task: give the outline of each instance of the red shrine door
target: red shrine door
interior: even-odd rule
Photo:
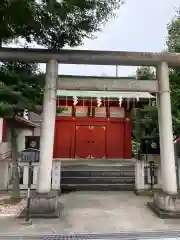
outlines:
[[[76,126],[76,130],[75,145],[75,158],[90,158],[91,152],[90,145],[90,141],[89,137],[91,133],[91,128],[90,130],[89,126]]]
[[[106,138],[105,140],[106,133],[105,135],[106,130],[105,126],[76,126],[75,151],[75,157],[78,158],[96,158],[100,159],[101,158],[105,158],[106,153],[105,152],[106,146],[105,148]]]
[[[105,145],[106,141],[105,136],[106,138],[106,133],[105,135],[106,130],[105,126],[91,126],[91,137],[92,141],[91,146],[91,158],[105,158],[106,154],[105,149],[106,151]]]

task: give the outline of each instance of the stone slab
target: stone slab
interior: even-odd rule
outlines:
[[[61,195],[60,200],[63,206],[60,218],[48,219],[32,219],[32,226],[21,225],[24,219],[16,219],[13,217],[0,217],[0,234],[5,234],[3,233],[24,235],[33,234],[48,234],[77,233],[106,233],[126,231],[138,231],[147,232],[158,231],[167,232],[179,230],[180,223],[180,219],[168,219],[164,220],[158,217],[151,211],[147,208],[146,203],[152,201],[152,198],[144,196],[142,197],[137,197],[133,192],[113,191],[109,192],[101,191],[83,191],[79,192],[73,192]],[[128,235],[126,239],[131,239]],[[166,237],[168,237],[167,233]],[[147,233],[146,238],[147,240]]]
[[[166,211],[175,212],[180,212],[180,195],[178,194],[172,194],[166,193],[161,190],[162,191],[156,192],[154,194],[153,201],[156,206],[161,209]]]
[[[46,194],[39,194],[35,192],[33,192],[31,196],[30,213],[30,218],[59,218],[62,207],[62,206],[58,198],[58,192],[54,191],[52,191]],[[24,218],[26,215],[27,208],[25,208],[20,214],[18,217],[20,218]]]
[[[162,191],[155,192],[153,197],[153,201],[147,203],[148,207],[158,216],[161,218],[171,218],[180,219],[180,195],[178,194],[174,194],[174,195],[166,193],[161,190]]]
[[[148,202],[147,205],[147,207],[155,213],[159,218],[164,219],[180,219],[180,212],[176,212],[166,211],[159,208],[152,202]]]
[[[77,191],[133,191],[134,189],[134,185],[132,184],[73,184],[65,185],[61,184],[62,190],[64,192],[68,191],[72,192]]]
[[[160,189],[156,189],[158,188],[154,189],[151,189],[153,190],[149,189],[145,190],[146,189],[139,190],[141,189],[135,189],[134,191],[135,195],[140,196],[148,196],[153,197],[154,193],[160,191]]]
[[[134,192],[136,196],[153,196],[153,192],[148,190],[139,190],[135,189]]]

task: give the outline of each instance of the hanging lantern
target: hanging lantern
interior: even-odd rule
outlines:
[[[122,97],[119,97],[119,104],[120,108],[122,105],[122,101],[123,101]]]
[[[73,96],[73,105],[76,106],[78,102],[78,97],[77,96]]]
[[[102,104],[102,100],[99,96],[97,99],[97,107],[100,107]]]

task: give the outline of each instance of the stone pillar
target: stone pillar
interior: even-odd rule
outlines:
[[[53,160],[52,175],[52,188],[53,190],[57,190],[60,194],[61,190],[61,185],[60,187],[61,183],[61,161],[56,161],[58,160],[54,161]]]
[[[173,134],[172,125],[171,104],[170,94],[169,79],[169,73],[168,66],[166,62],[162,62],[157,68],[157,75],[159,82],[159,91],[160,89],[159,98],[159,114],[160,136],[161,158],[161,163],[162,185],[163,191],[169,194],[176,194],[177,192],[176,172],[175,161],[174,151]]]
[[[46,80],[44,96],[43,109],[43,118],[41,131],[40,142],[40,163],[37,180],[37,189],[35,193],[33,192],[31,196],[31,209],[30,213],[32,217],[48,218],[59,217],[59,213],[60,209],[58,199],[58,195],[57,191],[51,191],[51,177],[53,156],[54,134],[55,125],[56,109],[56,83],[58,75],[58,62],[52,60],[47,63],[46,68]],[[21,215],[22,216],[24,215],[24,211]]]
[[[161,159],[161,165],[162,187],[162,191],[155,192],[153,202],[149,202],[148,205],[160,218],[180,218],[180,206],[177,193],[177,187],[176,172],[175,159],[173,137],[172,121],[171,110],[171,103],[170,94],[169,79],[168,74],[169,76],[168,66],[166,62],[163,62],[157,66],[157,77],[159,81],[159,113],[160,137]]]
[[[54,135],[55,124],[56,110],[56,85],[58,74],[58,64],[56,61],[52,60],[47,63],[46,68],[46,80],[44,96],[43,109],[43,118],[41,131],[40,146],[40,165],[38,175],[37,188],[37,192],[40,193],[46,193],[50,192],[51,188],[51,179],[52,163],[53,157]]]
[[[138,195],[142,193],[143,191],[144,193],[145,187],[145,181],[144,177],[145,179],[144,172],[144,161],[140,160],[136,160],[135,169],[135,193]]]

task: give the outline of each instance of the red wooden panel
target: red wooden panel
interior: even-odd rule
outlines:
[[[54,152],[54,158],[70,158],[71,156],[71,146],[72,128],[72,123],[56,121],[55,131],[55,135]]]
[[[124,158],[124,123],[111,123],[107,125],[107,158]]]
[[[91,130],[89,126],[76,126],[76,130],[75,147],[75,158],[90,158],[91,152]]]
[[[106,129],[105,126],[91,126],[91,133],[92,137],[91,148],[91,157],[94,158],[105,158],[106,154],[106,150],[105,145],[106,144],[105,137],[105,133]]]
[[[124,119],[116,118],[89,118],[64,117],[56,116],[56,123],[55,138],[54,157],[57,158],[71,158],[76,156],[82,158],[86,158],[92,155],[92,157],[97,158],[107,157],[108,158],[131,158],[132,150],[131,142],[132,128],[132,124],[131,120],[126,122]],[[106,126],[106,131],[102,132],[102,126]],[[75,125],[79,126],[79,130],[75,130]],[[94,126],[94,129],[90,129],[90,127]],[[94,141],[94,143],[91,142]]]

